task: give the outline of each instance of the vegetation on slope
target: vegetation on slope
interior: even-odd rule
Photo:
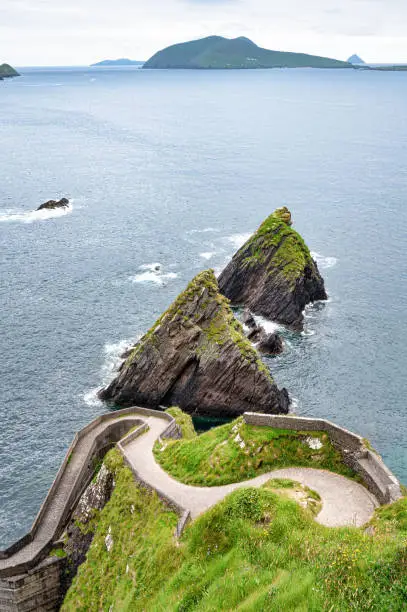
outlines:
[[[199,486],[215,486],[250,479],[260,474],[279,468],[297,466],[325,469],[350,477],[355,477],[354,472],[343,463],[340,453],[334,448],[327,434],[323,432],[300,432],[248,425],[240,418],[232,422],[204,433],[195,439],[171,441],[157,442],[154,448],[155,459],[171,476],[187,484]]]
[[[324,68],[352,68],[351,64],[329,58],[298,53],[272,51],[259,47],[249,39],[244,37],[229,39],[218,36],[210,36],[202,39],[176,44],[159,51],[144,64],[143,68],[159,68],[163,69],[172,68],[228,69],[285,68],[305,67]]]
[[[183,439],[189,439],[196,438],[197,436],[192,419],[190,415],[184,412],[178,407],[174,406],[167,409],[166,412],[175,418],[176,422],[180,427]]]
[[[268,369],[251,343],[245,336],[242,325],[234,316],[230,306],[229,300],[219,293],[219,289],[213,268],[201,272],[192,279],[186,288],[159,318],[148,332],[138,342],[127,359],[126,365],[131,365],[151,343],[157,343],[156,334],[161,326],[170,326],[172,322],[181,320],[188,328],[193,324],[202,327],[204,341],[199,344],[198,351],[201,356],[206,353],[213,358],[217,355],[218,349],[230,341],[238,348],[241,355],[246,361],[253,364],[272,382],[272,378]],[[213,300],[218,309],[209,316],[206,310]],[[192,320],[190,314],[191,306],[196,301],[196,310]],[[207,296],[205,301],[200,300],[205,290],[207,291]]]
[[[189,526],[179,543],[173,535],[177,517],[162,504],[156,496],[137,486],[117,451],[111,451],[108,459],[110,467],[114,466],[116,486],[111,499],[101,513],[95,536],[86,561],[80,569],[62,607],[63,612],[132,612],[139,609],[148,612],[175,612],[220,610],[254,612],[259,610],[282,611],[384,611],[400,612],[407,607],[407,502],[406,497],[391,506],[378,510],[371,526],[373,536],[358,528],[330,529],[315,523],[309,509],[303,508],[271,487],[239,489]],[[109,530],[113,540],[112,549],[108,552],[105,540]],[[289,483],[279,482],[278,489],[284,489]]]
[[[248,252],[242,264],[248,267],[265,263],[270,254],[270,250],[273,246],[276,250],[272,258],[268,261],[267,266],[269,273],[275,273],[276,269],[280,269],[281,274],[293,284],[303,274],[306,266],[313,266],[312,258],[309,250],[302,237],[291,227],[291,216],[287,208],[278,209],[265,220],[249,240],[242,248],[240,252]]]

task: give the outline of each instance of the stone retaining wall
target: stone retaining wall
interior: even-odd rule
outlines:
[[[283,429],[307,432],[318,431],[326,432],[334,445],[341,453],[345,464],[351,467],[362,479],[368,490],[375,495],[380,504],[392,503],[402,496],[399,481],[387,467],[378,455],[367,448],[362,437],[326,420],[286,415],[271,415],[247,412],[242,416],[247,424],[259,426],[266,426],[278,429]]]

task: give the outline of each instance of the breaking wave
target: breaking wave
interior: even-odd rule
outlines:
[[[209,260],[213,258],[216,254],[216,252],[202,252],[201,254],[200,252],[200,257],[206,260]]]
[[[172,272],[164,273],[162,265],[157,262],[142,265],[138,268],[141,272],[133,276],[129,277],[129,280],[135,283],[153,283],[162,286],[166,284],[166,281],[177,278],[179,274]]]
[[[20,212],[13,209],[6,209],[0,212],[0,222],[18,222],[27,224],[39,221],[43,221],[48,219],[61,217],[71,213],[73,209],[71,200],[69,206],[62,208],[52,209],[48,209]]]
[[[230,236],[227,237],[227,240],[237,249],[238,249],[250,238],[252,234],[250,233],[243,233],[239,234],[234,234]]]
[[[315,259],[318,265],[321,269],[325,269],[333,267],[337,264],[337,258],[322,255],[316,252],[311,252],[311,256]]]
[[[83,399],[86,404],[91,407],[99,406],[104,403],[97,397],[97,392],[112,381],[123,359],[122,358],[123,353],[137,342],[138,338],[135,339],[124,339],[118,342],[105,344],[103,349],[104,359],[100,371],[100,377],[102,382],[99,387],[92,388],[83,395]]]

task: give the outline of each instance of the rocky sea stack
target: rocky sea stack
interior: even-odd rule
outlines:
[[[256,314],[261,315],[297,330],[303,330],[303,309],[310,302],[327,299],[324,283],[317,266],[301,236],[291,226],[291,212],[284,207],[277,210],[265,220],[255,233],[234,256],[219,278],[219,286],[221,293],[227,297],[233,305],[244,305]]]
[[[244,335],[242,326],[234,317],[227,299],[220,294],[216,278],[212,269],[199,273],[176,300],[134,347],[120,369],[118,375],[108,387],[100,392],[100,397],[121,406],[140,405],[155,407],[162,405],[177,405],[186,412],[220,416],[235,416],[251,410],[268,413],[288,413],[289,400],[287,391],[278,389],[268,370],[251,344]]]
[[[50,209],[65,208],[69,206],[69,201],[67,198],[63,198],[58,201],[54,200],[50,200],[40,205],[37,209],[37,210]]]

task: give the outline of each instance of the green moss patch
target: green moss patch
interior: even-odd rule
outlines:
[[[240,252],[246,254],[242,264],[249,267],[260,264],[266,264],[269,273],[279,273],[292,284],[303,274],[305,266],[313,266],[311,254],[303,239],[288,223],[288,215],[291,222],[291,216],[287,208],[277,210],[264,221],[256,232],[242,248]]]
[[[242,357],[248,362],[253,364],[273,382],[269,371],[250,342],[245,336],[242,325],[235,318],[231,309],[229,300],[220,294],[216,278],[213,270],[209,269],[199,273],[142,338],[134,348],[126,361],[126,365],[131,365],[146,348],[158,343],[156,333],[161,325],[169,325],[176,321],[178,325],[190,327],[196,325],[202,329],[202,336],[196,351],[201,358],[216,359],[222,347],[231,342],[237,347]],[[205,309],[214,302],[216,306],[215,312],[209,316]],[[197,302],[194,306],[194,316],[191,317],[191,302]]]
[[[221,485],[250,479],[262,473],[280,468],[298,466],[325,469],[350,477],[355,477],[354,472],[343,463],[340,453],[334,448],[327,434],[322,432],[299,432],[246,425],[240,418],[230,423],[213,429],[192,440],[166,441],[165,448],[157,442],[154,448],[155,458],[165,470],[175,478],[185,483],[198,486],[210,486]],[[307,441],[310,438],[320,441],[322,447],[316,450],[310,447]]]
[[[165,411],[175,418],[176,422],[181,429],[183,439],[191,439],[197,436],[192,419],[190,415],[184,412],[178,407],[171,407]]]

